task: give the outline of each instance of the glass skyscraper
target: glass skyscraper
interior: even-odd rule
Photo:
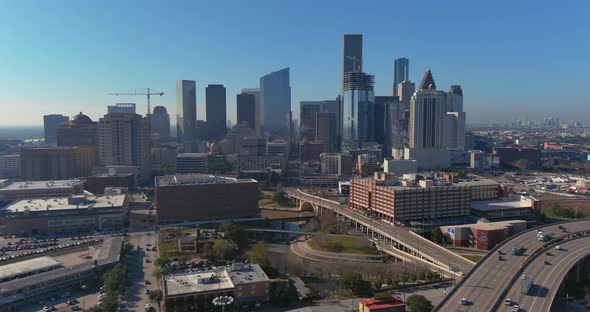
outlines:
[[[342,135],[343,145],[343,149],[354,148],[359,147],[361,142],[369,141],[373,141],[375,136],[374,132],[375,112],[375,99],[373,86],[374,80],[374,76],[359,72],[349,72],[344,74],[343,110],[343,131]]]
[[[211,84],[206,87],[206,109],[207,131],[209,141],[220,141],[225,137],[227,120],[226,116],[226,90],[223,85],[215,84]]]
[[[394,65],[394,78],[393,95],[395,96],[399,96],[398,91],[398,86],[401,82],[405,81],[409,81],[409,59],[404,57],[396,59],[395,58]]]
[[[261,101],[260,106],[263,119],[262,125],[265,131],[283,134],[287,135],[290,122],[291,100],[291,93],[289,68],[285,68],[271,73],[260,78],[260,97]]]
[[[196,103],[196,82],[191,80],[178,80],[176,83],[176,100],[177,104],[176,108],[177,112],[177,138],[179,142],[188,142],[197,141],[196,120],[197,122]]]

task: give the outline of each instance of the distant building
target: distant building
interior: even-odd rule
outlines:
[[[31,199],[35,198],[62,197],[77,194],[81,194],[83,191],[83,181],[76,179],[71,179],[67,180],[35,181],[16,182],[6,181],[4,183],[0,183],[0,199],[10,200]]]
[[[445,148],[463,150],[465,149],[465,138],[466,116],[465,112],[447,112],[444,117],[443,124],[443,145]]]
[[[177,140],[182,143],[186,141],[192,142],[197,140],[197,128],[196,124],[197,120],[196,99],[196,82],[192,80],[176,80],[176,108],[177,116],[176,114],[177,126]]]
[[[300,119],[299,117],[300,124],[300,141],[313,141],[316,139],[317,123],[317,115],[321,110],[322,102],[318,101],[300,101]]]
[[[399,177],[403,176],[405,174],[416,174],[418,166],[416,160],[404,160],[384,159],[384,172],[391,173]]]
[[[176,146],[164,145],[163,146],[151,147],[151,162],[153,167],[159,169],[163,166],[175,167],[176,163],[176,157],[178,153],[178,149]]]
[[[394,75],[393,96],[400,96],[398,89],[398,85],[403,82],[410,80],[409,75],[409,59],[405,57],[395,59],[394,64]]]
[[[411,99],[410,108],[409,133],[409,148],[440,148],[444,147],[443,139],[444,127],[444,117],[446,113],[446,93],[442,91],[437,91],[435,83],[432,77],[431,70],[426,70],[418,91],[415,92]]]
[[[302,141],[300,144],[300,160],[302,163],[307,162],[320,162],[320,154],[327,152],[326,146],[323,142],[315,141]]]
[[[226,122],[227,118],[226,107],[226,90],[223,85],[215,84],[211,84],[206,87],[206,109],[207,131],[209,141],[220,141],[225,137],[226,131]]]
[[[166,141],[170,139],[170,117],[165,106],[154,106],[153,113],[151,117],[151,132],[157,140]]]
[[[375,102],[373,86],[374,82],[374,76],[366,74],[362,72],[346,72],[344,75],[344,84],[342,106],[343,118],[342,149],[347,150],[357,148],[362,144],[360,142],[373,141],[375,137],[374,129],[375,117]]]
[[[391,295],[390,297],[381,299],[371,298],[363,298],[359,299],[359,312],[406,312],[406,303],[398,296]]]
[[[149,168],[150,154],[150,125],[148,119],[137,114],[126,112],[122,113],[123,112],[112,112],[99,119],[99,160],[102,165],[121,165],[136,166],[144,169]]]
[[[56,180],[76,178],[90,175],[97,162],[96,155],[96,149],[93,147],[77,146],[57,146],[53,147],[28,147],[20,149],[21,173],[22,178],[26,180]]]
[[[52,114],[50,115],[44,115],[44,134],[45,142],[50,145],[57,145],[57,130],[60,125],[67,124],[70,119],[66,116],[58,114]]]
[[[255,130],[256,122],[256,99],[255,95],[243,92],[241,94],[237,94],[236,98],[237,108],[237,124],[242,124],[240,123],[246,122],[251,129]]]
[[[343,34],[343,55],[342,60],[343,64],[342,73],[342,90],[345,90],[345,77],[346,73],[353,72],[362,72],[363,58],[363,39],[362,34]]]
[[[498,222],[490,222],[485,219],[483,219],[474,224],[447,226],[440,227],[443,233],[451,242],[453,246],[475,247],[476,249],[489,250],[493,248],[509,237],[515,234],[527,230],[527,221],[523,220],[514,220]]]
[[[262,116],[262,126],[266,132],[281,137],[287,137],[289,132],[291,104],[291,92],[289,72],[289,68],[285,68],[271,73],[260,78],[260,104]]]
[[[478,171],[487,170],[500,170],[500,160],[499,156],[481,151],[470,151],[470,168],[474,169]]]
[[[21,174],[20,165],[21,163],[20,159],[20,155],[0,155],[0,178],[10,178],[19,177]]]
[[[136,104],[134,103],[116,103],[115,105],[111,105],[107,106],[107,113],[112,114],[110,113],[129,114],[136,114]]]
[[[222,143],[222,149],[225,154],[234,154],[258,156],[259,155],[266,155],[266,139],[262,137],[257,136],[255,131],[249,126],[246,121],[236,125],[228,131],[225,142]]]
[[[178,154],[176,158],[176,173],[207,173],[208,169],[207,162],[207,154],[203,153],[184,153],[182,154]]]
[[[282,156],[287,157],[289,154],[289,143],[284,141],[277,141],[273,142],[268,142],[267,145],[267,155],[270,156]]]
[[[448,93],[447,106],[447,111],[450,112],[463,112],[463,94],[462,89],[460,85],[451,85]]]
[[[383,144],[385,150],[388,154],[392,147],[403,147],[407,142],[407,126],[406,109],[401,104],[398,96],[375,96],[375,122],[374,126],[375,130],[375,141],[380,144]]]
[[[320,157],[321,175],[331,175],[342,176],[347,177],[352,175],[353,165],[352,157],[350,154],[334,153],[322,153]]]
[[[245,171],[271,171],[276,173],[279,175],[283,175],[285,172],[287,164],[287,158],[283,156],[248,156],[243,155],[238,156],[237,167],[238,174]]]
[[[498,148],[494,148],[492,153],[496,155],[500,158],[500,162],[501,166],[509,168],[518,168],[523,170],[528,169],[535,169],[540,167],[542,163],[542,153],[540,149],[533,148],[515,147],[502,147]]]
[[[131,173],[117,173],[113,170],[111,173],[101,174],[97,174],[90,176],[84,178],[84,184],[85,190],[92,193],[96,195],[105,193],[105,189],[110,188],[123,188],[129,191],[135,190],[137,185],[136,178],[135,174]]]
[[[262,128],[263,122],[263,111],[261,105],[261,96],[259,88],[244,88],[240,91],[243,93],[249,94],[254,96],[255,104],[255,117],[254,124],[252,127],[256,132],[257,136],[264,136],[263,127]]]
[[[398,91],[396,95],[399,97],[401,105],[405,108],[403,109],[409,110],[410,108],[411,99],[413,95],[415,92],[415,84],[411,82],[408,80],[400,82],[397,86]]]
[[[60,125],[57,130],[57,146],[90,146],[96,149],[98,148],[98,123],[94,122],[87,116],[81,113],[77,114],[68,123]]]
[[[218,219],[229,219],[258,216],[258,181],[250,179],[240,179],[200,174],[187,174],[184,175],[159,176],[155,178],[155,195],[156,219],[158,224],[176,223]]]
[[[326,152],[336,152],[338,149],[338,134],[337,127],[336,114],[327,112],[319,112],[316,116],[316,134],[315,139],[317,142],[321,142],[324,146],[323,150]]]
[[[404,148],[404,159],[409,160],[417,160],[418,168],[425,169],[442,169],[450,167],[451,163],[451,154],[449,150],[441,148]]]
[[[102,196],[84,195],[73,195],[69,197],[61,197],[21,200],[0,209],[0,223],[5,226],[8,234],[39,234],[60,233],[93,232],[100,229],[119,229],[123,227],[128,206],[127,193],[115,193]]]

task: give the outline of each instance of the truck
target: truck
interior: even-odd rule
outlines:
[[[532,283],[530,279],[525,279],[521,281],[521,286],[520,290],[522,294],[528,294],[529,291],[532,286]]]

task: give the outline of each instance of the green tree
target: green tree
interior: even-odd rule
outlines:
[[[442,231],[439,227],[434,227],[432,231],[432,240],[436,243],[443,243],[445,239],[445,237]]]
[[[242,248],[246,246],[248,242],[245,234],[243,230],[239,224],[235,222],[231,221],[222,224],[219,229],[219,230],[223,232],[225,237],[229,238],[237,244],[238,248]]]
[[[374,299],[381,300],[391,298],[391,294],[388,292],[378,292],[380,293],[375,293],[373,297]]]
[[[251,260],[256,263],[263,267],[268,266],[269,262],[267,247],[264,241],[258,241],[253,247],[251,256]]]
[[[160,306],[161,302],[163,299],[163,294],[162,290],[158,289],[157,289],[150,292],[149,297],[150,301],[155,302],[158,304],[158,309]]]
[[[284,281],[271,282],[270,293],[270,301],[272,304],[283,305],[289,304],[297,300],[298,294],[296,289],[291,283]]]
[[[425,297],[421,295],[417,295],[415,294],[408,296],[406,302],[408,307],[411,312],[428,312],[432,311],[434,307],[431,302]]]
[[[348,289],[349,289],[355,293],[358,293],[364,290],[366,290],[367,286],[367,282],[364,281],[362,276],[360,273],[356,272],[345,272],[340,278],[340,283],[341,287]]]
[[[154,263],[158,266],[161,267],[169,263],[170,261],[170,259],[165,255],[164,255],[156,259]]]

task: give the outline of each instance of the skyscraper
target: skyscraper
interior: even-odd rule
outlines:
[[[465,135],[466,115],[463,111],[463,93],[460,85],[451,85],[447,97],[446,113],[444,127],[444,146],[447,148],[465,150]]]
[[[158,140],[167,141],[170,137],[170,118],[168,113],[166,107],[162,106],[154,106],[153,113],[151,117],[151,131],[155,136]]]
[[[59,126],[57,132],[57,146],[90,146],[96,149],[98,146],[98,124],[85,115],[80,112],[80,113],[72,118],[69,123]]]
[[[394,75],[393,96],[399,96],[398,85],[404,81],[409,81],[409,59],[405,57],[395,59],[394,64]]]
[[[177,138],[179,142],[189,141],[188,142],[196,141],[197,134],[196,127],[197,114],[196,109],[196,82],[192,80],[176,80],[176,99],[177,107],[176,105],[177,114],[176,112],[177,126]]]
[[[147,169],[149,165],[150,147],[150,125],[148,119],[137,114],[116,112],[114,113],[108,113],[99,119],[99,160],[102,165],[121,165],[136,166],[142,169]]]
[[[67,124],[69,120],[68,116],[66,116],[59,114],[52,114],[48,115],[44,115],[44,133],[45,143],[51,145],[57,145],[57,130],[60,125]]]
[[[255,101],[255,118],[254,125],[252,125],[253,129],[255,130],[257,135],[262,136],[263,134],[263,130],[262,126],[264,115],[263,117],[262,112],[260,94],[260,88],[243,88],[241,92],[249,94],[254,95]]]
[[[447,110],[449,112],[463,112],[463,94],[462,89],[460,85],[451,85],[448,93]]]
[[[442,91],[436,91],[436,86],[430,70],[426,70],[418,91],[415,92],[411,99],[410,110],[409,133],[409,144],[411,148],[443,148],[443,143],[444,122],[446,111],[446,93]]]
[[[380,144],[384,144],[384,151],[387,157],[390,153],[394,139],[399,142],[400,138],[398,136],[404,135],[398,130],[400,118],[403,118],[403,110],[398,96],[375,96],[375,121],[374,125],[375,133],[375,141]]]
[[[226,131],[226,121],[227,117],[226,112],[226,90],[223,85],[215,84],[211,84],[206,87],[206,116],[209,141],[220,141],[225,137]]]
[[[248,127],[255,130],[256,122],[256,98],[254,94],[251,94],[243,92],[241,94],[237,94],[236,98],[237,108],[237,126],[243,122],[248,122]]]
[[[322,101],[301,101],[300,104],[300,140],[305,141],[314,141],[316,137],[317,121],[317,113],[321,112]]]
[[[345,75],[342,109],[343,117],[342,149],[358,148],[361,142],[370,141],[374,140],[374,126],[375,111],[374,102],[375,102],[373,89],[374,77],[361,72],[347,72]]]
[[[324,145],[323,152],[337,152],[337,141],[336,120],[336,116],[334,113],[324,112],[318,112],[316,115],[316,135],[315,140],[322,143]]]
[[[24,180],[56,180],[76,178],[91,175],[92,169],[96,162],[96,148],[87,146],[60,146],[58,147],[29,147],[21,148],[20,152],[21,168],[21,175]]]
[[[260,105],[263,118],[262,126],[265,132],[271,133],[280,137],[288,137],[290,125],[291,95],[289,68],[285,68],[271,73],[260,78],[260,97],[261,101]]]
[[[362,34],[344,34],[343,39],[343,58],[342,85],[342,89],[344,92],[345,80],[345,74],[349,72],[362,72],[363,56],[363,40]]]
[[[396,95],[398,95],[401,103],[406,109],[409,109],[410,105],[411,98],[415,91],[415,84],[409,81],[410,80],[406,80],[402,82],[397,86],[398,91]]]

